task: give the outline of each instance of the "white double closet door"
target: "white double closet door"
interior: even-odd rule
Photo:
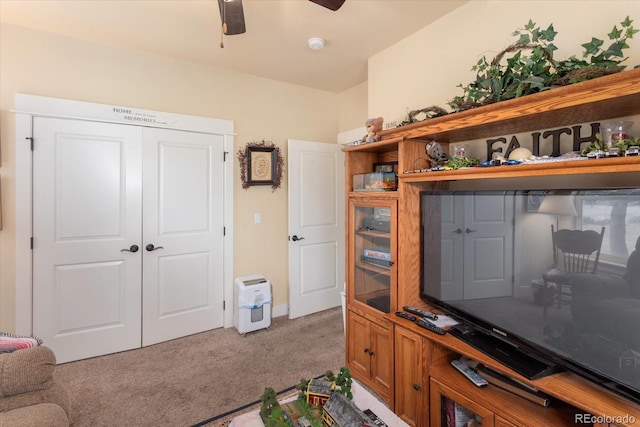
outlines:
[[[59,363],[132,349],[223,326],[223,136],[200,133],[96,122],[36,117],[34,121],[33,189],[33,333],[54,349]]]
[[[470,195],[463,197],[443,196],[441,209],[442,227],[441,249],[442,253],[442,297],[448,300],[466,300],[491,297],[504,297],[513,295],[513,265],[514,203],[513,198],[504,194],[486,195]]]

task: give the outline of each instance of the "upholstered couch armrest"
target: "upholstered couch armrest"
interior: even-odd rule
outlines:
[[[589,321],[591,314],[591,306],[596,301],[608,299],[623,298],[631,298],[628,283],[620,276],[603,274],[577,273],[570,276],[566,282],[571,287],[571,310],[574,322],[576,326],[582,325]]]
[[[45,346],[38,346],[36,347],[18,350],[10,353],[4,353],[0,354],[0,397],[5,397],[28,392],[42,390],[50,387],[53,382],[53,374],[56,363],[55,355],[51,349]]]
[[[566,282],[571,288],[572,295],[576,295],[611,298],[624,297],[630,296],[630,288],[627,282],[621,276],[605,274],[575,273],[566,278]]]
[[[33,391],[19,394],[8,397],[0,397],[0,413],[14,410],[18,408],[27,407],[44,403],[51,403],[60,406],[65,412],[70,419],[71,411],[70,396],[66,387],[58,381],[54,381],[50,387],[43,390]]]
[[[0,426],[23,427],[32,427],[36,426],[43,427],[68,427],[70,423],[66,413],[60,406],[50,403],[44,403],[40,404],[18,408],[12,411],[0,413]]]

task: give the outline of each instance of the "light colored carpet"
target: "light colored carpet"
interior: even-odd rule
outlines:
[[[72,400],[72,421],[76,427],[93,426],[190,426],[260,398],[266,386],[279,391],[296,384],[303,378],[313,378],[331,369],[336,374],[345,363],[345,347],[341,309],[339,307],[293,320],[283,317],[273,318],[271,327],[240,336],[234,328],[214,330],[135,350],[58,365],[55,376],[68,387]]]

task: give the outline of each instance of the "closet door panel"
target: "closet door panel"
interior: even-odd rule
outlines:
[[[33,319],[34,335],[41,337],[47,345],[53,348],[59,363],[140,347],[141,287],[141,252],[128,251],[129,247],[141,244],[141,161],[142,139],[141,129],[131,126],[62,119],[34,118],[33,185]]]
[[[222,136],[158,129],[144,129],[144,148],[143,209],[144,213],[143,306],[143,346],[223,326],[223,181],[222,166],[224,151]]]

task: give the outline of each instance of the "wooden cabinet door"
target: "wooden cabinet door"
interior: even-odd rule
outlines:
[[[395,412],[403,421],[412,426],[419,426],[428,425],[426,418],[427,412],[423,406],[424,396],[429,387],[422,384],[423,376],[423,352],[422,337],[403,328],[395,327]]]
[[[517,427],[516,425],[498,416],[496,416],[495,425],[495,427]]]
[[[392,329],[387,326],[383,326],[371,323],[371,379],[374,384],[374,388],[383,399],[392,405],[393,375],[393,342]]]
[[[353,378],[360,380],[369,386],[392,407],[393,401],[393,340],[392,329],[384,323],[380,325],[372,322],[361,316],[350,311],[348,315],[348,327],[349,339],[347,343],[347,361]]]
[[[348,329],[349,339],[347,345],[347,357],[348,365],[354,378],[368,380],[371,374],[370,341],[371,332],[370,331],[370,322],[362,317],[351,312],[348,312]]]

